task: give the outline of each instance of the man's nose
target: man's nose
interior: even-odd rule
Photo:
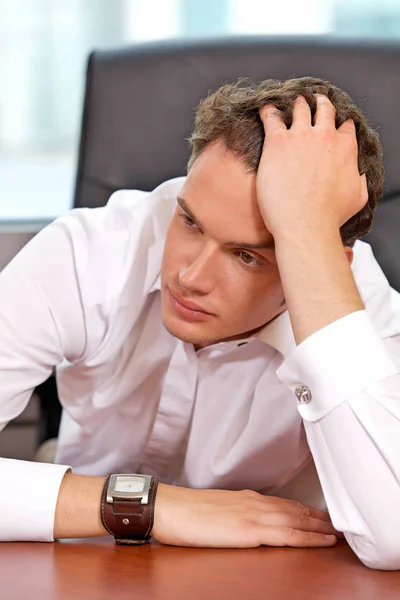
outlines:
[[[181,268],[179,272],[179,282],[182,288],[188,291],[203,294],[208,294],[213,291],[215,284],[218,258],[217,257],[217,250],[211,245],[205,245],[200,253],[193,257],[189,265]]]

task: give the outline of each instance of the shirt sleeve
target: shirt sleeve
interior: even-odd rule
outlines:
[[[70,227],[61,220],[49,226],[35,237],[0,274],[0,430],[25,408],[35,387],[49,377],[54,367],[65,359],[75,360],[83,353],[85,345],[84,315],[82,310]],[[44,464],[4,459],[0,460],[0,514],[4,515],[0,520],[0,540],[49,541],[53,539],[53,525],[59,487],[68,466]]]
[[[327,505],[335,528],[344,533],[348,542],[363,563],[371,568],[400,570],[400,333],[384,339],[377,333],[366,311],[358,311],[338,320],[309,337],[295,349],[279,369],[278,376],[295,393],[297,387],[306,385],[311,392],[306,401],[297,405],[303,419],[308,441],[319,476]]]
[[[114,317],[121,309],[129,312],[131,320],[140,312],[146,293],[158,277],[166,227],[176,206],[176,194],[183,182],[183,177],[162,184],[151,193],[134,190],[117,191],[110,198],[106,206],[94,209],[79,209],[71,211],[40,232],[0,274],[0,430],[24,409],[35,387],[50,375],[54,367],[64,361],[82,364],[96,356],[118,337],[120,330],[116,329]],[[60,483],[68,466],[50,465],[0,459],[0,515],[0,540],[52,540],[55,510]],[[66,404],[74,395],[74,389],[63,397]],[[86,401],[77,393],[76,405]],[[68,404],[69,415],[74,407]],[[146,263],[144,248],[149,255]]]

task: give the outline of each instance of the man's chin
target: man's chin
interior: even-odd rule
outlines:
[[[214,336],[208,336],[201,324],[188,323],[163,316],[163,324],[166,330],[174,337],[186,343],[190,343],[197,347],[202,347],[213,344],[217,341]]]

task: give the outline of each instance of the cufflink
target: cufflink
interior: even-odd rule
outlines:
[[[303,385],[302,386],[298,386],[295,390],[295,394],[299,403],[309,403],[311,400],[312,396],[310,390],[307,386]]]

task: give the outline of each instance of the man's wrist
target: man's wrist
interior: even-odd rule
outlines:
[[[273,235],[275,243],[275,248],[278,252],[280,248],[284,248],[288,247],[296,251],[303,248],[309,252],[312,245],[318,246],[321,244],[331,246],[332,243],[338,243],[343,247],[341,240],[339,227],[331,218],[315,216],[306,220],[300,214],[297,219],[293,221],[284,223],[280,226],[275,228]]]
[[[99,509],[101,501],[101,497],[105,479],[104,477],[93,477],[77,475],[67,471],[60,487],[56,508],[54,524],[54,539],[92,537],[108,535],[101,522]]]
[[[285,298],[297,344],[324,327],[350,313],[364,308],[363,304],[356,286],[350,266],[352,250],[344,247],[340,235],[340,231],[329,222],[324,224],[320,222],[321,228],[311,227],[307,229],[300,227],[296,231],[289,228],[275,237],[276,258],[281,277]]]
[[[116,542],[120,544],[143,544],[150,540],[154,522],[155,503],[159,481],[159,477],[141,474],[119,473],[121,474],[110,474],[104,484],[100,508],[101,521],[105,529],[114,537]]]

